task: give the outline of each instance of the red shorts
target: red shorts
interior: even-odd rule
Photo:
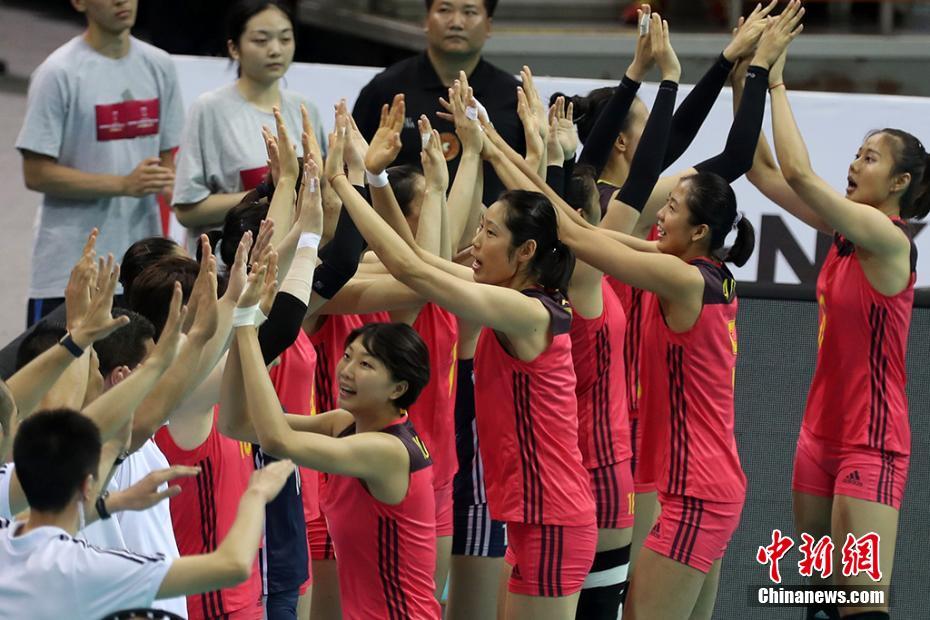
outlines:
[[[508,586],[509,592],[531,596],[554,597],[568,596],[580,591],[593,563],[597,542],[597,530],[595,522],[584,526],[537,525],[513,522],[507,522],[508,545],[504,560],[513,567]]]
[[[620,529],[632,527],[634,522],[634,485],[630,458],[614,464],[588,470],[591,481],[591,486],[595,499],[597,522],[598,529]]]
[[[635,467],[631,466],[633,477],[635,493],[639,494],[657,492],[657,479],[655,457],[655,446],[643,446],[644,426],[642,417],[631,418],[631,441],[634,447]]]
[[[842,495],[887,505],[899,510],[902,502],[909,466],[909,455],[885,452],[864,446],[847,446],[818,438],[802,430],[799,436],[796,450],[792,486],[794,491],[825,497]]]
[[[335,559],[334,546],[325,520],[325,516],[321,513],[319,517],[307,524],[309,543],[311,561],[318,560],[328,560]]]
[[[744,501],[720,502],[658,492],[658,497],[662,512],[644,542],[645,547],[673,560],[707,573],[715,561],[723,557],[729,542],[739,523]]]
[[[451,478],[447,483],[434,490],[435,498],[436,522],[436,537],[451,537],[454,531],[453,522],[453,481]]]

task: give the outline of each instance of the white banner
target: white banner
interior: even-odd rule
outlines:
[[[814,169],[840,192],[845,190],[848,166],[866,133],[875,128],[893,127],[905,130],[926,141],[930,141],[930,98],[807,92],[792,92],[790,96],[793,109],[808,147]],[[785,284],[813,284],[821,260],[830,246],[824,236],[819,244],[815,232],[767,200],[743,178],[734,184],[739,206],[755,227],[757,236],[756,250],[746,265],[733,271],[739,280],[751,282]],[[351,109],[358,92],[381,68],[295,63],[288,72],[284,87],[300,92],[317,105],[329,131],[333,124],[332,108],[340,98],[346,98]],[[235,66],[227,59],[181,56],[174,56],[185,107],[201,94],[235,80]],[[692,145],[676,164],[676,168],[685,168],[722,151],[732,120],[732,97],[729,89],[725,89]],[[544,98],[557,91],[569,94],[584,94],[595,88],[615,83],[606,81],[569,78],[539,77],[536,84]],[[923,231],[915,237],[918,248],[918,286],[930,287],[930,233]],[[656,84],[645,84],[639,92],[649,106],[654,97]],[[767,112],[764,131],[771,137],[770,116]],[[679,103],[691,88],[683,85],[678,97]]]

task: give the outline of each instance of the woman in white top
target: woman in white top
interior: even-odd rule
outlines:
[[[230,8],[228,24],[228,52],[232,60],[238,63],[238,79],[233,83],[203,94],[191,106],[178,156],[173,202],[178,220],[184,226],[200,231],[221,226],[227,212],[238,204],[247,191],[259,187],[265,179],[267,171],[267,155],[261,126],[275,127],[272,107],[279,106],[290,136],[300,136],[302,129],[301,106],[306,106],[313,129],[322,141],[321,123],[317,109],[300,94],[281,88],[280,82],[293,61],[295,49],[294,24],[285,5],[277,0],[239,0]],[[270,194],[270,186],[262,185],[259,190]]]

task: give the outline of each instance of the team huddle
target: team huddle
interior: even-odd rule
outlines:
[[[129,0],[73,0],[88,17],[88,31],[55,52],[34,75],[20,140],[27,186],[43,193],[29,301],[30,329],[9,348],[16,360],[0,393],[0,618],[83,618],[181,617],[195,619],[664,619],[711,618],[727,545],[738,528],[747,488],[735,437],[738,294],[728,263],[743,266],[756,240],[729,184],[744,175],[765,196],[834,241],[816,283],[819,306],[818,359],[797,444],[792,482],[796,530],[817,538],[874,532],[883,538],[880,585],[887,593],[910,450],[905,359],[917,259],[910,224],[930,211],[930,158],[919,139],[895,128],[870,132],[849,167],[845,196],[815,174],[791,110],[783,75],[789,46],[803,29],[801,1],[758,6],[735,29],[731,41],[676,108],[681,69],[665,21],[643,4],[633,59],[617,87],[543,101],[526,66],[518,81],[479,58],[496,1],[426,0],[428,52],[389,68],[362,90],[353,112],[340,100],[329,136],[312,104],[278,85],[293,58],[295,27],[285,8],[273,0],[242,0],[230,9],[229,53],[240,66],[237,82],[198,97],[184,119],[169,56],[129,36],[136,4]],[[726,84],[734,90],[734,117],[718,156],[680,163]],[[167,191],[191,242],[187,248],[158,234],[156,195]],[[808,607],[807,618],[888,619],[888,605],[871,608]],[[636,93],[654,66],[662,79],[650,110]],[[775,151],[760,131],[769,92]],[[868,576],[833,575],[836,586],[873,585]]]

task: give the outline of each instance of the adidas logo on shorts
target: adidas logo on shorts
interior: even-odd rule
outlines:
[[[858,470],[854,470],[854,471],[847,475],[843,481],[844,484],[851,484],[859,487],[863,486],[860,477]]]

